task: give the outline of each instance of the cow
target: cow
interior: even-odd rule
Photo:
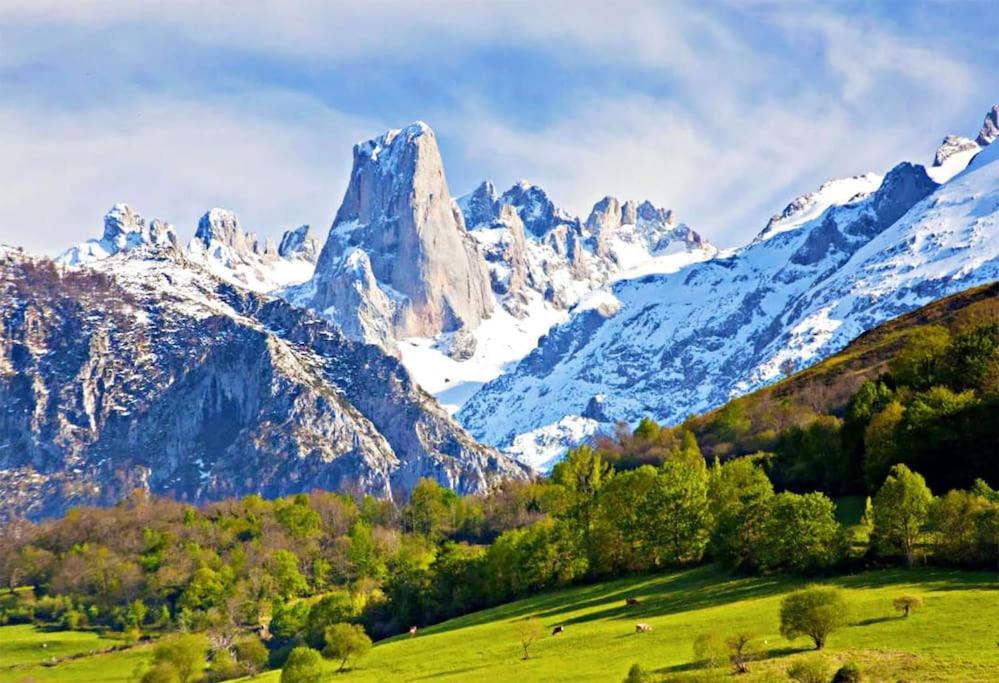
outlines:
[[[626,605],[629,606],[636,606],[640,603],[638,599],[633,597],[630,597],[626,599]]]
[[[416,627],[415,625],[410,627],[409,632],[409,637],[411,638],[416,636],[417,634],[417,625]]]
[[[560,634],[564,632],[564,627],[561,625],[557,625],[553,630],[551,635],[554,636]]]
[[[636,633],[651,632],[652,628],[650,624],[644,623],[637,623],[636,626]]]

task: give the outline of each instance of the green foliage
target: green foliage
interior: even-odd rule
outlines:
[[[209,647],[207,640],[202,634],[181,634],[163,639],[156,644],[153,653],[153,666],[168,664],[174,668],[180,683],[189,683],[200,679],[206,664],[206,657]]]
[[[372,648],[372,641],[365,632],[362,626],[356,624],[338,623],[327,627],[325,631],[325,646],[322,652],[324,657],[340,662],[338,670],[343,671],[351,658],[356,660],[364,656]]]
[[[889,363],[890,373],[897,384],[917,388],[924,388],[942,382],[944,378],[944,357],[950,345],[950,333],[946,328],[938,325],[928,325],[915,330],[909,337],[904,346]]]
[[[797,661],[787,668],[787,675],[793,680],[799,683],[826,683],[829,679],[829,664],[824,658],[815,656],[802,659]]]
[[[873,523],[872,538],[875,548],[880,554],[889,556],[902,555],[908,564],[912,565],[917,540],[922,529],[927,521],[932,495],[922,476],[909,470],[905,465],[895,465],[873,500]]]
[[[748,458],[738,458],[722,465],[716,460],[709,479],[709,505],[714,514],[715,520],[709,543],[709,552],[714,559],[731,568],[754,569],[759,566],[758,546],[773,495],[773,487],[762,468]]]
[[[247,674],[252,676],[260,672],[266,667],[268,659],[268,652],[266,647],[262,641],[256,636],[248,636],[237,641],[234,645],[237,660]]]
[[[729,662],[729,651],[727,642],[717,633],[712,632],[698,635],[694,640],[693,649],[694,659],[699,665],[709,669],[719,667]]]
[[[772,497],[763,515],[756,550],[760,567],[768,571],[788,571],[802,573],[812,573],[834,566],[841,558],[845,551],[846,539],[842,528],[835,519],[835,507],[832,501],[821,493],[797,494],[785,492]]]
[[[521,646],[524,660],[529,659],[530,649],[533,644],[544,637],[545,633],[544,624],[536,617],[531,616],[520,619],[514,622],[514,628],[518,641]]]
[[[321,683],[324,679],[324,667],[322,657],[318,651],[307,647],[296,647],[290,653],[281,670],[280,683]]]
[[[141,683],[183,683],[176,668],[170,662],[160,662],[155,664],[147,671],[143,675],[141,679]]]
[[[759,657],[758,643],[755,634],[745,631],[741,631],[727,637],[725,642],[728,649],[729,657],[730,662],[737,673],[748,673],[750,661],[751,662]]]
[[[305,630],[309,613],[309,605],[303,601],[293,603],[279,603],[275,606],[269,628],[276,647],[296,643]]]
[[[780,611],[780,633],[790,641],[802,636],[811,638],[817,650],[823,648],[830,634],[847,623],[848,605],[840,590],[834,587],[811,586],[792,593],[782,600]]]
[[[744,402],[738,400],[734,400],[725,405],[715,416],[710,426],[709,430],[717,441],[724,442],[734,442],[744,436],[752,427],[752,423],[747,415]]]
[[[839,668],[833,676],[832,683],[861,683],[863,680],[863,673],[861,667],[855,662],[847,662]]]
[[[999,561],[999,500],[985,482],[979,480],[975,488],[970,492],[954,490],[933,501],[929,514],[930,525],[934,532],[934,556],[947,558],[953,563],[966,566],[994,567]]]
[[[215,651],[213,655],[204,679],[208,683],[214,683],[242,677],[246,673],[244,669],[236,660],[229,650],[223,648]]]
[[[451,515],[451,509],[456,501],[453,492],[440,486],[435,480],[427,478],[421,478],[411,492],[409,501],[403,512],[403,519],[408,529],[423,536],[429,540],[437,540],[447,532],[450,527]]]
[[[676,566],[700,561],[707,543],[710,526],[710,516],[707,487],[707,472],[702,460],[696,466],[681,461],[667,460],[639,505],[639,514],[647,531],[648,549],[654,554],[656,566]]]
[[[349,593],[344,590],[336,590],[329,593],[313,604],[309,609],[305,627],[305,639],[310,646],[316,649],[322,649],[325,643],[324,636],[329,626],[335,624],[352,620],[356,615],[354,604]]]
[[[637,663],[634,663],[630,668],[624,680],[624,683],[646,683],[651,680],[650,674]]]
[[[299,569],[299,558],[289,550],[278,550],[272,556],[270,569],[279,595],[284,599],[300,596],[308,592],[309,586],[307,581]]]

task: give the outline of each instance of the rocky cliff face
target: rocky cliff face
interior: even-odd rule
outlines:
[[[0,410],[0,499],[7,514],[53,515],[79,503],[110,504],[136,487],[196,502],[256,492],[271,496],[316,488],[365,491],[384,497],[403,495],[423,475],[461,492],[481,491],[504,477],[524,477],[524,470],[489,448],[476,444],[410,377],[401,365],[375,347],[353,342],[323,320],[282,302],[241,290],[211,275],[205,268],[167,250],[149,245],[95,262],[92,267],[66,270],[11,249],[0,249]]]
[[[278,247],[278,253],[282,258],[291,259],[298,259],[315,264],[318,258],[321,247],[320,243],[311,233],[309,225],[304,225],[292,230],[286,231],[283,236]]]
[[[984,147],[989,145],[999,138],[999,104],[997,104],[987,113],[982,126],[976,139],[976,141],[980,146]]]
[[[392,132],[354,147],[354,163],[349,186],[318,261],[315,276],[299,301],[321,312],[334,307],[337,322],[346,328],[358,328],[344,317],[353,313],[335,305],[351,295],[343,290],[355,288],[356,279],[338,277],[345,271],[341,263],[358,249],[363,250],[379,288],[391,305],[391,316],[384,323],[394,337],[427,336],[474,327],[493,310],[486,265],[453,208],[434,132],[422,122]]]

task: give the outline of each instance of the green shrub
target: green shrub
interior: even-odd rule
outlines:
[[[787,674],[791,679],[800,683],[826,683],[828,680],[828,672],[829,668],[827,662],[823,659],[818,657],[814,657],[797,661],[787,669]]]
[[[695,640],[693,646],[695,661],[705,668],[715,668],[723,665],[729,661],[729,652],[725,641],[716,633],[708,633],[699,635]]]
[[[291,651],[281,670],[280,683],[322,683],[324,676],[322,657],[319,652],[309,647],[296,647]]]
[[[625,679],[624,678],[624,683],[645,683],[650,680],[648,674],[637,662],[631,666]]]
[[[339,671],[343,671],[349,659],[358,659],[364,656],[372,647],[372,642],[360,625],[344,623],[338,623],[326,628],[324,638],[326,645],[322,653],[327,658],[340,661]]]
[[[780,612],[780,633],[789,640],[805,635],[812,639],[816,650],[822,649],[829,634],[846,624],[848,609],[847,602],[838,588],[817,586],[811,586],[791,593],[782,600]]]
[[[175,667],[168,662],[158,662],[141,677],[141,683],[181,683],[181,679]]]
[[[836,671],[831,683],[861,683],[863,679],[861,670],[858,664],[854,662],[847,662]]]

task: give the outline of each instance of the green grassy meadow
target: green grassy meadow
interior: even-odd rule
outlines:
[[[763,658],[752,664],[750,674],[736,680],[788,680],[785,671],[792,662],[814,655],[806,638],[789,643],[779,635],[779,603],[784,594],[808,582],[788,577],[732,578],[708,566],[669,574],[641,577],[552,592],[462,617],[420,631],[416,638],[400,637],[381,642],[349,672],[338,675],[330,665],[330,681],[581,681],[620,681],[634,662],[653,672],[654,680],[682,680],[704,675],[693,663],[692,643],[697,634],[714,631],[722,635],[745,629],[758,634]],[[851,606],[848,627],[834,633],[822,654],[830,669],[847,660],[857,661],[870,681],[986,681],[999,680],[999,593],[996,574],[934,569],[871,571],[827,581],[846,590]],[[54,667],[42,667],[31,641],[65,636],[58,646],[66,652],[89,650],[88,634],[43,633],[24,626],[0,628],[0,683],[19,681],[128,681],[149,656],[149,646],[70,661]],[[530,659],[523,661],[514,623],[525,616],[537,616],[549,630],[560,623],[566,632],[554,637],[547,635],[533,646]],[[902,593],[922,596],[925,606],[906,620],[895,615],[891,601]],[[636,622],[650,623],[652,633],[635,634]],[[280,673],[271,672],[256,679],[277,683]],[[632,595],[642,602],[629,608],[623,602]],[[714,677],[730,677],[728,669],[717,669]]]
[[[151,646],[142,646],[104,654],[93,654],[122,644],[121,640],[105,638],[93,632],[51,631],[40,630],[31,625],[0,626],[0,682],[42,681],[129,681],[136,677],[133,672],[143,670],[151,652]],[[52,659],[61,660],[53,666]]]
[[[651,670],[657,680],[686,679],[703,673],[693,667],[692,641],[700,633],[715,631],[722,635],[742,629],[758,633],[765,654],[741,680],[787,680],[785,669],[799,658],[812,656],[808,639],[788,642],[779,635],[779,604],[782,596],[807,581],[784,578],[729,578],[708,567],[664,575],[625,580],[554,592],[466,616],[421,631],[416,638],[401,637],[380,643],[348,674],[335,676],[345,681],[404,681],[427,680],[476,681],[615,681],[623,679],[633,662]],[[852,606],[850,626],[832,635],[823,655],[832,665],[852,659],[861,664],[871,680],[933,680],[978,681],[999,680],[999,595],[995,574],[919,569],[870,572],[828,581],[845,589]],[[522,660],[513,622],[531,615],[539,617],[548,629],[562,623],[566,632],[537,642],[528,661]],[[891,606],[893,598],[906,592],[922,596],[925,607],[906,620],[897,617]],[[652,624],[653,632],[636,635],[634,625],[640,621]],[[631,595],[641,600],[639,607],[626,607],[623,600]],[[277,672],[269,674],[265,680],[278,681]],[[724,677],[729,671],[720,669],[714,673]]]

